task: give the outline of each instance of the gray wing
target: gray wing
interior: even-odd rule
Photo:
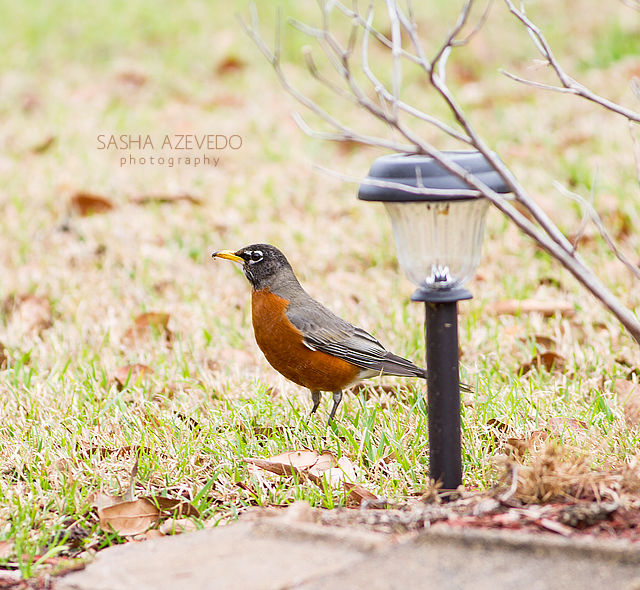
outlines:
[[[305,345],[309,348],[330,354],[371,372],[399,376],[414,376],[425,378],[425,370],[417,366],[410,361],[388,351],[372,335],[340,318],[310,297],[305,301],[303,314],[297,311],[298,307],[294,309],[289,308],[286,312],[288,318],[303,334]]]

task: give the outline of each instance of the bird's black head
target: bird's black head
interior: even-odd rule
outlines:
[[[268,287],[274,291],[279,284],[285,281],[290,281],[292,276],[295,281],[291,266],[280,250],[270,244],[252,244],[234,252],[233,251],[223,250],[213,253],[213,258],[221,258],[240,263],[245,275],[255,290],[260,290]]]

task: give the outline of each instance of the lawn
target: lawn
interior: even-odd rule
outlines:
[[[328,428],[329,394],[312,420],[310,395],[270,369],[253,340],[248,283],[236,267],[211,259],[212,251],[270,242],[284,250],[306,290],[338,314],[372,333],[389,349],[421,364],[424,358],[423,309],[408,299],[413,288],[398,269],[389,223],[381,206],[357,201],[355,186],[317,172],[314,163],[361,178],[381,150],[308,139],[290,118],[295,106],[224,2],[191,0],[185,3],[121,2],[0,3],[0,297],[0,555],[5,566],[31,576],[59,557],[84,560],[95,551],[126,539],[98,523],[96,498],[126,493],[181,499],[197,510],[195,527],[224,525],[251,506],[285,505],[299,498],[328,509],[353,501],[345,487],[298,477],[269,477],[244,461],[298,449],[327,450],[352,464],[358,486],[400,506],[429,489],[425,383],[386,377],[345,395],[334,425]],[[639,427],[625,396],[640,367],[639,345],[571,276],[495,211],[490,211],[481,267],[470,285],[475,299],[460,304],[461,378],[474,388],[462,401],[464,484],[468,490],[489,490],[503,480],[506,462],[517,462],[526,471],[555,443],[594,473],[607,473],[636,465]],[[449,83],[483,135],[567,235],[579,229],[582,211],[553,187],[554,180],[591,200],[625,252],[634,260],[640,259],[638,182],[627,122],[573,97],[550,94],[506,80],[498,68],[535,76],[537,54],[521,26],[496,2],[483,32],[450,60]],[[619,3],[595,12],[589,2],[531,2],[531,16],[545,32],[566,69],[597,92],[639,110],[628,81],[640,74],[638,55],[639,14]],[[610,254],[593,227],[587,227],[579,251],[630,309],[639,309],[639,283]],[[305,74],[301,52],[308,40],[284,27],[283,54],[287,71],[304,91],[363,130],[370,119],[317,89]],[[431,50],[455,20],[457,5],[437,0],[420,7],[419,18]],[[408,71],[406,94],[427,111],[447,116],[416,72]],[[186,136],[218,135],[220,150],[179,149]],[[544,301],[548,312],[502,313],[505,300]],[[316,3],[286,2],[282,12],[317,22]],[[275,9],[259,7],[264,38],[273,38]],[[248,14],[248,2],[240,2],[237,11]],[[130,475],[137,461],[135,486]]]

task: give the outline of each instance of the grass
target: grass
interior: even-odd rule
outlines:
[[[325,395],[318,418],[309,420],[310,395],[277,375],[259,353],[251,335],[248,285],[237,269],[210,261],[210,250],[267,241],[282,247],[310,292],[342,316],[374,333],[389,349],[418,361],[423,357],[422,308],[408,301],[411,287],[397,268],[390,230],[382,208],[357,202],[353,188],[314,172],[312,162],[362,176],[378,152],[315,142],[302,136],[290,119],[291,104],[232,16],[217,2],[187,2],[186,7],[114,1],[88,7],[77,1],[46,8],[28,2],[1,5],[4,27],[0,50],[0,142],[4,147],[0,162],[0,340],[6,349],[7,364],[0,372],[0,541],[11,541],[3,562],[30,577],[55,555],[81,558],[123,539],[100,530],[92,504],[95,493],[124,490],[134,461],[139,460],[138,492],[187,498],[200,512],[197,527],[224,524],[251,506],[282,505],[301,498],[326,509],[346,504],[346,491],[289,478],[260,482],[248,470],[244,457],[265,457],[304,447],[346,456],[356,465],[361,482],[375,493],[399,504],[429,488],[424,384],[386,378],[393,391],[367,390],[346,395],[333,428],[325,425],[330,396]],[[482,265],[471,287],[476,298],[461,305],[462,378],[476,388],[463,404],[464,480],[469,489],[489,489],[498,482],[507,439],[527,440],[556,416],[585,422],[585,434],[568,429],[559,436],[569,445],[578,443],[594,468],[612,469],[636,459],[639,431],[625,422],[614,379],[637,375],[638,348],[611,317],[586,294],[568,274],[491,211]],[[495,74],[498,64],[524,72],[532,55],[519,27],[496,4],[487,27],[490,34],[475,39],[460,69],[452,65],[451,79],[484,134],[551,215],[570,228],[579,226],[579,213],[550,188],[553,179],[590,195],[615,227],[640,227],[632,154],[626,126],[583,102],[518,87]],[[595,89],[623,102],[632,68],[622,59],[589,56],[599,66],[585,69],[579,48],[603,29],[612,40],[622,6],[608,16],[556,2],[550,24],[542,1],[534,14],[543,29],[548,25],[561,60]],[[119,152],[98,149],[97,134],[217,133],[242,135],[242,150],[222,152],[220,167],[119,167]],[[590,234],[581,251],[630,308],[638,308],[638,289],[606,252],[601,241]],[[512,298],[568,301],[578,310],[574,317],[492,314],[496,301]],[[83,190],[107,197],[115,208],[86,218],[68,211],[70,195]],[[133,341],[125,335],[140,314],[150,311],[169,313],[170,344],[161,329]],[[136,205],[129,199],[140,194],[184,194],[199,196],[203,205],[188,203]],[[521,375],[521,367],[548,347],[566,359],[564,370],[534,369]],[[314,94],[296,62],[303,40],[288,36],[283,50],[293,77]],[[434,33],[446,30],[447,3],[435,1],[423,17]],[[112,377],[118,368],[137,363],[148,365],[154,372],[119,385]],[[417,77],[411,77],[406,93],[439,112]],[[640,252],[638,233],[619,231],[623,249],[637,257]],[[273,16],[260,9],[266,34],[273,29]],[[295,8],[313,20],[315,3]],[[348,114],[355,125],[368,125],[363,113]],[[233,57],[238,68],[220,68]],[[40,298],[25,305],[27,294]]]

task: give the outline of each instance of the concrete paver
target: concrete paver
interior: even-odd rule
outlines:
[[[587,590],[594,587],[614,590],[640,590],[640,549],[626,542],[597,542],[590,539],[578,539],[470,529],[453,529],[440,525],[419,534],[400,537],[271,517],[182,535],[115,547],[99,553],[96,560],[83,571],[70,574],[58,581],[55,590],[152,590],[179,589],[272,590],[290,588],[309,590],[389,590],[393,589],[496,590]]]

